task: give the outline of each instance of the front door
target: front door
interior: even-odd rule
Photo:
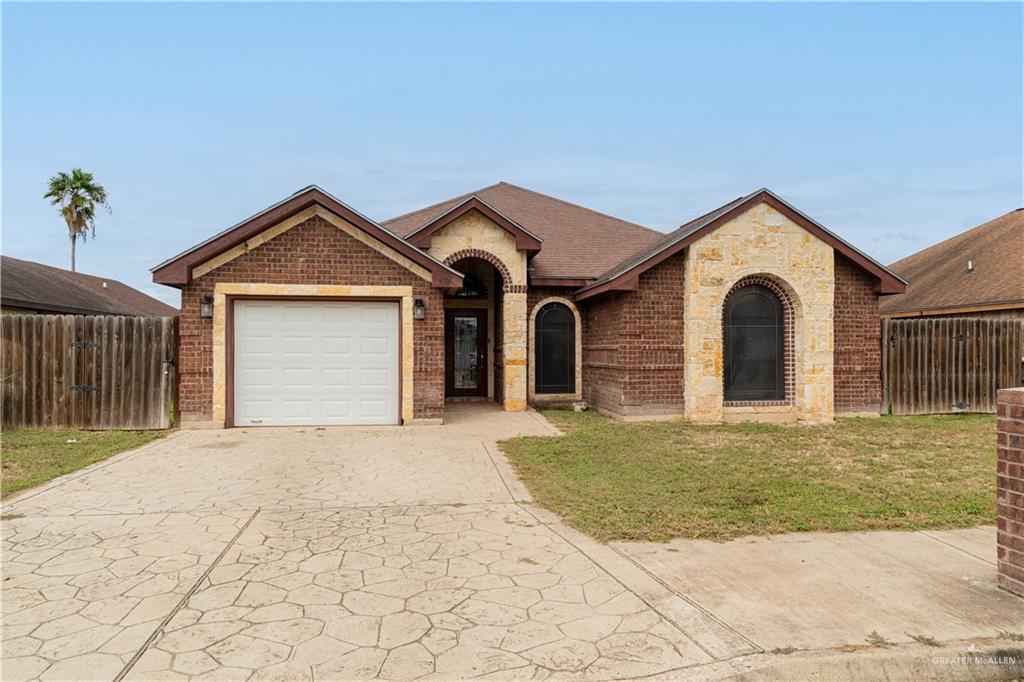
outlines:
[[[446,396],[487,396],[487,310],[468,309],[464,310],[451,309],[446,311],[446,323],[445,327],[446,345],[445,357],[446,367]]]

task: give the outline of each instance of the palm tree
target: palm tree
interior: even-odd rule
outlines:
[[[95,215],[97,206],[102,206],[110,210],[105,189],[94,181],[93,175],[76,167],[70,174],[63,172],[50,178],[48,191],[43,197],[51,200],[51,204],[59,207],[59,211],[67,224],[71,247],[71,270],[76,271],[76,243],[79,236],[85,241],[90,235],[95,236]]]

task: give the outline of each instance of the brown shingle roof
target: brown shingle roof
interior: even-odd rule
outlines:
[[[6,306],[70,314],[96,314],[174,316],[178,314],[178,310],[162,302],[116,280],[69,271],[37,263],[0,255],[0,301]]]
[[[544,241],[542,249],[530,262],[531,277],[561,277],[587,279],[595,278],[626,258],[663,237],[663,233],[505,182],[501,182],[383,222],[384,226],[402,236],[406,236],[440,216],[468,198],[475,195]]]
[[[892,264],[890,268],[910,282],[905,293],[881,298],[880,309],[883,314],[890,314],[949,308],[988,306],[997,304],[1024,305],[1024,209],[1018,209],[916,253]],[[973,271],[968,271],[968,260],[973,264]]]

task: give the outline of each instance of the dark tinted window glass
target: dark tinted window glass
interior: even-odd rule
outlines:
[[[725,400],[784,400],[784,322],[782,305],[776,296],[767,288],[751,284],[736,291],[728,298],[725,311],[724,366]]]
[[[545,305],[537,314],[535,332],[535,391],[540,394],[575,393],[575,317],[566,305],[554,302]]]

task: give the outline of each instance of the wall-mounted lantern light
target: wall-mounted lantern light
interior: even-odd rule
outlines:
[[[205,295],[201,300],[200,305],[200,317],[203,319],[209,319],[213,317],[213,297],[209,295]]]
[[[423,299],[415,299],[413,306],[413,318],[416,320],[424,320],[426,315],[426,308],[425,303]]]

